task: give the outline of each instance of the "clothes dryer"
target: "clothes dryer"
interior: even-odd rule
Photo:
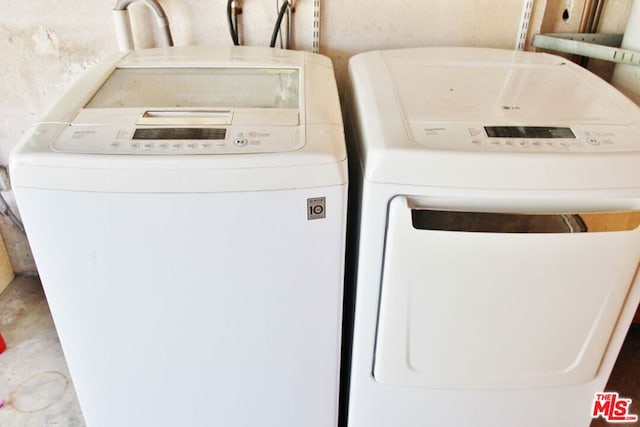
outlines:
[[[640,280],[637,275],[640,250],[640,109],[602,80],[565,59],[547,54],[476,48],[418,48],[364,53],[351,59],[349,66],[350,88],[348,98],[353,148],[351,156],[360,175],[358,200],[357,273],[348,425],[352,427],[421,426],[589,426],[595,395],[604,388],[640,298]]]

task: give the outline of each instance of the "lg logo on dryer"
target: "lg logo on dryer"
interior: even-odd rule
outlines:
[[[326,217],[326,212],[325,208],[326,202],[326,197],[319,197],[315,198],[307,198],[307,220],[321,219]]]

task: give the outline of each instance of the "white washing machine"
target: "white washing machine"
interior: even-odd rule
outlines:
[[[349,114],[353,125],[354,160],[360,162],[361,182],[355,315],[348,423],[350,427],[403,426],[475,426],[586,427],[590,424],[594,394],[603,390],[640,299],[640,282],[637,276],[640,248],[640,109],[597,77],[562,58],[550,55],[475,48],[425,48],[364,53],[350,60]]]
[[[337,412],[346,204],[346,155],[340,109],[332,66],[328,58],[306,53],[271,49],[190,47],[130,52],[101,64],[71,88],[42,121],[34,126],[11,155],[11,175],[16,197],[86,421],[89,426],[310,426],[336,426]]]

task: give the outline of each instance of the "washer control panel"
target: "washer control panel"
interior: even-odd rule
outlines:
[[[54,151],[77,153],[137,155],[194,155],[280,152],[291,151],[301,148],[304,144],[303,126],[222,126],[144,127],[136,126],[128,128],[105,126],[68,126],[50,146]]]

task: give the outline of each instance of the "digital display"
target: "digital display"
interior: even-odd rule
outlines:
[[[570,128],[564,127],[552,127],[518,126],[491,126],[489,127],[484,127],[488,137],[495,138],[534,138],[545,139],[568,138],[576,139],[576,137]]]
[[[223,140],[226,136],[226,129],[222,128],[141,128],[135,130],[133,137],[134,140]]]

